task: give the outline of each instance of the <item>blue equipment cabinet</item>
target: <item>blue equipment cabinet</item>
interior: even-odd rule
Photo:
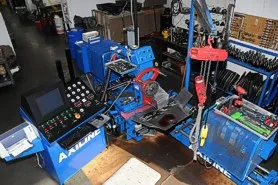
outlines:
[[[65,149],[58,144],[59,141],[72,132],[69,132],[62,137],[51,143],[46,139],[42,133],[38,131],[40,139],[40,144],[45,148],[38,153],[39,162],[43,169],[48,172],[51,177],[61,184],[63,184],[68,180],[74,175],[85,165],[100,153],[106,148],[106,140],[105,133],[103,125],[101,128],[95,130],[95,131],[88,135],[83,139],[78,142],[75,146],[68,150]],[[34,125],[34,123],[30,117],[20,108],[20,114],[22,118],[27,122]],[[95,115],[89,118],[88,120],[92,119],[99,114],[95,114]],[[78,126],[80,126],[86,123],[88,121],[85,121]]]
[[[92,44],[89,45],[89,64],[92,66],[91,71],[97,81],[102,82],[106,81],[105,80],[106,74],[106,69],[105,64],[109,62],[113,56],[113,55],[117,53],[121,53],[125,48],[119,44],[113,41],[109,40],[102,40],[104,41],[98,43]],[[113,81],[119,78],[119,76],[113,73],[110,80]],[[82,72],[86,73],[85,71]]]
[[[25,156],[37,153],[39,166],[49,173],[51,177],[61,184],[63,184],[79,171],[82,167],[90,161],[105,149],[107,145],[106,140],[106,136],[103,124],[105,124],[109,119],[100,120],[96,119],[105,109],[104,105],[95,98],[91,90],[85,84],[82,80],[77,79],[66,84],[66,88],[61,81],[52,82],[28,91],[21,96],[21,101],[20,116],[25,122],[0,136],[0,157],[8,161],[24,157]],[[93,122],[98,122],[95,128]]]
[[[261,175],[257,172],[257,169],[261,169],[260,164],[271,156],[275,150],[276,146],[274,140],[277,133],[277,129],[273,131],[271,135],[267,138],[261,136],[257,133],[240,124],[228,116],[222,115],[214,106],[210,107],[204,115],[208,114],[208,121],[207,123],[209,130],[204,146],[198,148],[198,155],[205,161],[208,166],[212,166],[221,172],[226,176],[238,184],[248,184],[254,180],[262,184],[278,183],[278,174],[276,171],[266,172],[269,174]],[[189,148],[193,149],[189,139],[189,134],[191,130],[190,122],[186,126],[182,125],[178,126],[175,131],[171,133],[173,137]],[[252,105],[256,107],[256,110],[261,110],[266,111],[256,106],[257,105]],[[246,104],[251,105],[251,103],[249,102]]]
[[[74,46],[77,41],[81,41],[82,39],[82,34],[84,31],[84,29],[82,28],[75,28],[71,29],[71,30],[67,32],[67,36],[68,44],[72,58],[75,59],[76,59],[75,51]]]
[[[123,59],[132,63],[137,66],[136,70],[129,74],[136,76],[143,70],[150,67],[153,67],[154,55],[151,47],[147,46],[141,47],[137,49],[131,49],[126,46],[120,44],[110,40],[102,40],[100,36],[99,42],[86,42],[84,41],[76,42],[74,47],[76,58],[76,63],[78,68],[84,73],[92,73],[94,77],[95,84],[104,83],[105,81],[107,70],[105,64],[115,59]],[[116,74],[117,73],[112,72],[110,82],[112,82],[120,78],[120,75]]]

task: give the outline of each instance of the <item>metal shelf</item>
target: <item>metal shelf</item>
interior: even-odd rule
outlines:
[[[278,72],[278,69],[272,72],[269,72],[259,68],[254,67],[249,64],[245,62],[243,62],[239,60],[229,57],[228,57],[227,61],[228,61],[241,66],[249,69],[259,73],[263,74],[267,76],[274,74]]]
[[[275,97],[277,93],[275,90],[275,83],[278,79],[278,69],[274,70],[276,71],[269,72],[263,69],[252,66],[249,64],[245,62],[235,59],[231,57],[228,57],[227,61],[243,67],[256,72],[262,74],[266,76],[266,80],[265,80],[262,92],[258,102],[258,105],[261,106],[269,104],[272,100],[274,95]],[[259,48],[249,45],[245,44],[241,42],[238,42],[234,40],[230,40],[229,43],[244,47],[249,49],[276,57],[278,57],[278,53],[271,52],[271,51]],[[268,93],[266,96],[266,92],[270,92],[272,93]],[[271,76],[272,78],[273,76],[273,80],[271,80]]]

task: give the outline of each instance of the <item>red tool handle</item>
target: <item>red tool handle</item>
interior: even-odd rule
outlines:
[[[244,95],[248,94],[247,93],[245,89],[239,86],[235,86],[236,91],[237,91],[239,96]]]
[[[153,74],[150,79],[147,80],[157,81],[156,80],[157,78],[160,73],[160,70],[158,68],[152,67],[150,68],[146,68],[145,70],[141,71],[135,79],[136,82],[140,82],[142,83],[145,81],[141,79],[143,78],[142,77],[148,73],[153,72]]]
[[[199,104],[201,105],[205,103],[207,98],[206,95],[206,88],[205,84],[204,79],[202,76],[198,76],[196,77],[195,78],[195,86],[198,98]]]

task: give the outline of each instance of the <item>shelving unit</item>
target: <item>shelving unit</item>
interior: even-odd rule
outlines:
[[[259,99],[258,104],[260,106],[264,106],[269,104],[273,100],[276,95],[278,95],[278,84],[275,83],[278,81],[278,69],[272,72],[269,72],[265,70],[258,68],[254,67],[247,63],[230,57],[228,57],[227,61],[243,67],[247,69],[251,70],[264,75],[266,76],[263,87],[262,92]],[[229,43],[232,44],[244,47],[259,52],[276,57],[278,57],[278,53],[271,52],[271,51],[252,46],[241,42],[238,42],[234,40],[230,40]],[[269,92],[268,94],[266,93]]]

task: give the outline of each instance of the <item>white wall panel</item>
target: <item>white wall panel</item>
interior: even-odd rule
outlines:
[[[9,34],[5,23],[2,15],[0,11],[0,45],[8,45],[12,47],[13,49],[14,50]]]

